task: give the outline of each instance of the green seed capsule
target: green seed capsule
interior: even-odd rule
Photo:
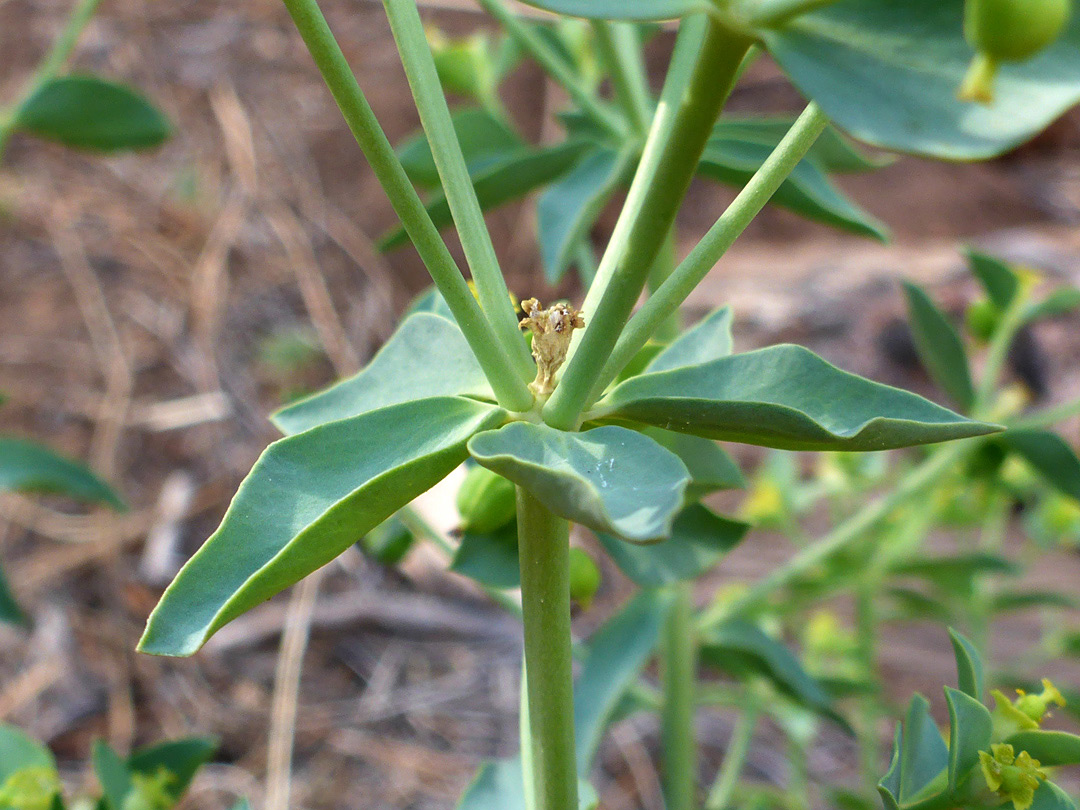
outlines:
[[[1072,0],[966,0],[964,30],[967,41],[978,52],[970,67],[959,92],[960,99],[988,103],[993,100],[993,84],[998,68],[1002,62],[1015,62],[1027,60],[1053,44],[1062,34],[1069,20]]]
[[[516,501],[514,484],[486,468],[477,466],[470,469],[457,495],[457,506],[462,518],[462,529],[469,532],[486,533],[494,531],[508,524],[515,517]]]
[[[996,331],[1001,317],[1001,312],[990,299],[980,299],[969,305],[965,314],[966,324],[969,332],[979,341],[988,342]]]
[[[573,546],[570,550],[569,562],[570,578],[570,593],[572,600],[576,601],[583,609],[588,609],[601,584],[601,573],[595,561],[583,550]]]

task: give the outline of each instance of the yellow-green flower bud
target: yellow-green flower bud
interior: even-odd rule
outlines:
[[[1065,706],[1065,701],[1060,691],[1047,679],[1042,679],[1043,691],[1038,694],[1028,694],[1021,690],[1017,690],[1018,697],[1015,701],[1011,700],[998,689],[991,692],[995,702],[995,708],[992,714],[995,738],[1003,739],[1018,731],[1037,729],[1047,713],[1050,704]]]
[[[1033,759],[1025,750],[1015,756],[1013,746],[1008,744],[991,744],[991,752],[979,751],[980,765],[987,786],[1003,799],[1012,801],[1015,810],[1026,810],[1031,806],[1035,792],[1046,775],[1040,769],[1040,761]]]
[[[508,480],[483,467],[477,466],[470,469],[457,495],[457,506],[462,519],[462,530],[471,532],[486,533],[494,531],[508,524],[515,516],[516,498],[514,485]]]
[[[601,584],[601,573],[597,565],[587,552],[577,547],[571,547],[569,559],[570,583],[570,592],[571,598],[587,611]]]
[[[1000,322],[1001,313],[997,306],[989,299],[981,299],[971,303],[967,308],[965,315],[965,319],[968,330],[978,341],[987,342],[992,338]]]
[[[1042,678],[1043,691],[1038,694],[1028,694],[1018,689],[1019,696],[1014,705],[1021,712],[1036,722],[1040,722],[1047,713],[1049,705],[1052,703],[1062,708],[1067,704],[1060,691],[1050,680]]]
[[[54,798],[62,790],[56,771],[49,767],[35,766],[21,769],[11,774],[0,787],[0,808],[7,810],[48,810],[52,807]]]

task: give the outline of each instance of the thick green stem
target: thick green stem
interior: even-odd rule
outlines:
[[[626,325],[601,374],[594,380],[593,399],[601,394],[606,387],[666,321],[715,265],[761,210],[806,154],[827,125],[827,118],[817,105],[811,103],[728,208],[692,251]]]
[[[519,545],[526,668],[528,675],[529,736],[532,756],[532,780],[536,795],[535,810],[575,810],[578,806],[573,701],[569,574],[568,523],[554,515],[525,490],[518,488],[517,500]]]
[[[384,0],[384,5],[405,71],[416,102],[420,117],[464,251],[476,285],[482,308],[524,382],[531,381],[536,373],[526,341],[522,335],[506,283],[473,185],[415,0]]]
[[[730,804],[747,759],[760,712],[755,695],[749,693],[746,697],[747,703],[739,715],[724,755],[723,763],[707,799],[704,810],[725,810]]]
[[[515,411],[529,410],[534,398],[496,336],[411,183],[356,80],[318,5],[317,0],[283,0],[337,104],[419,254],[474,352],[501,405]]]
[[[675,597],[665,627],[662,646],[662,670],[664,698],[662,714],[663,780],[666,810],[692,810],[696,807],[697,767],[697,753],[694,720],[698,642],[693,620],[692,590],[689,583],[674,585]]]
[[[719,113],[730,93],[741,63],[752,41],[725,28],[712,19],[706,21],[703,35],[694,34],[701,20],[692,18],[684,20],[680,38],[659,106],[622,214],[583,307],[587,325],[568,363],[558,387],[544,408],[545,421],[559,429],[575,428],[593,390],[597,369],[604,365],[646,283],[648,273],[674,221]]]
[[[499,22],[508,35],[522,47],[544,69],[545,73],[561,86],[582,111],[598,124],[620,140],[626,136],[626,124],[620,116],[598,99],[594,92],[577,76],[572,68],[536,31],[531,25],[518,17],[500,0],[477,0],[478,4]]]
[[[641,55],[641,47],[636,28],[630,23],[592,20],[599,52],[608,68],[616,98],[639,134],[643,136],[648,132],[651,114],[647,77]]]

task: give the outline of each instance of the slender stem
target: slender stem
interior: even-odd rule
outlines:
[[[478,4],[501,24],[503,29],[544,69],[545,73],[561,86],[581,110],[595,122],[620,140],[628,134],[626,124],[620,116],[598,99],[590,87],[579,77],[558,52],[553,49],[529,24],[518,17],[500,0],[477,0]]]
[[[930,457],[910,471],[889,494],[870,502],[820,540],[802,550],[788,561],[731,601],[707,611],[700,619],[701,628],[709,628],[738,615],[758,609],[772,593],[821,563],[830,556],[855,542],[865,533],[887,517],[899,506],[929,489],[980,443],[977,439],[957,441],[934,451]]]
[[[452,312],[492,387],[500,404],[514,411],[529,410],[534,398],[501,345],[411,183],[356,80],[318,5],[317,0],[283,0],[337,104],[425,265]]]
[[[725,810],[730,804],[747,759],[760,712],[755,696],[748,689],[747,704],[739,716],[728,744],[720,770],[708,796],[704,810]]]
[[[578,807],[573,702],[569,579],[568,522],[555,516],[525,490],[518,488],[517,501],[525,659],[528,676],[528,704],[533,773],[532,780],[536,793],[535,810],[574,810]]]
[[[864,678],[874,680],[877,672],[877,617],[876,600],[881,583],[877,566],[872,566],[860,581],[856,594],[855,603],[857,651]],[[860,764],[863,777],[867,784],[873,784],[880,777],[879,746],[878,729],[881,717],[878,695],[863,695],[860,701],[860,721],[856,730],[860,753]]]
[[[685,38],[682,31],[656,115],[622,214],[583,307],[587,324],[559,384],[544,410],[545,420],[555,428],[574,429],[593,390],[597,369],[603,366],[644,287],[647,275],[671,228],[717,118],[733,86],[735,75],[752,42],[708,18],[698,46],[695,30],[700,21],[691,17],[682,24],[690,27]]]
[[[384,5],[398,49],[464,251],[476,285],[481,305],[495,332],[525,382],[531,381],[535,375],[535,367],[520,328],[514,309],[457,135],[415,0],[384,0]]]
[[[663,780],[666,810],[692,810],[696,807],[697,767],[697,753],[694,724],[694,712],[698,647],[697,635],[693,621],[693,606],[691,584],[681,583],[673,587],[675,597],[665,627],[662,645],[662,671],[664,699],[662,713]]]
[[[616,97],[638,133],[643,136],[648,132],[651,117],[650,98],[645,70],[641,55],[641,44],[635,27],[629,23],[594,20],[590,22],[596,37],[599,52],[608,69]]]
[[[1080,399],[1078,399],[1037,411],[1013,422],[1010,427],[1019,428],[1036,428],[1047,427],[1057,423],[1080,415]]]
[[[601,374],[595,379],[593,394],[598,396],[679,306],[715,265],[788,177],[812,146],[827,125],[827,118],[816,104],[811,103],[725,212],[668,279],[648,300],[627,324]]]
[[[1009,305],[992,337],[987,352],[982,377],[977,391],[976,400],[973,410],[978,413],[989,407],[995,394],[1001,373],[1007,361],[1009,352],[1017,333],[1022,326],[1029,306],[1030,292],[1022,287],[1020,291]]]
[[[33,77],[19,95],[18,99],[0,113],[0,158],[2,158],[7,141],[14,128],[19,110],[26,101],[33,96],[64,67],[75,47],[82,33],[99,6],[101,0],[77,0],[60,34],[35,72]]]
[[[650,271],[647,286],[650,294],[654,293],[672,273],[676,266],[676,236],[677,226],[673,226],[665,239],[663,247]],[[674,340],[681,331],[682,325],[680,314],[677,310],[669,316],[658,328],[654,337],[662,342]]]

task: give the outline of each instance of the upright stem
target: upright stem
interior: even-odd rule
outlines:
[[[747,702],[739,715],[724,755],[723,763],[707,799],[705,806],[705,810],[725,810],[730,804],[747,759],[760,712],[757,696],[748,688]]]
[[[696,806],[697,768],[697,754],[694,724],[694,716],[698,644],[693,619],[692,593],[690,583],[680,583],[673,587],[676,597],[671,607],[665,628],[662,647],[662,672],[664,697],[662,713],[663,781],[666,810],[693,810]]]
[[[594,20],[592,24],[600,53],[608,67],[616,97],[637,131],[642,135],[646,134],[649,128],[651,113],[647,78],[641,57],[639,40],[636,28],[631,23]]]
[[[431,50],[415,0],[384,0],[384,5],[405,71],[415,99],[421,120],[465,254],[476,285],[481,304],[499,339],[525,382],[531,381],[536,372],[526,341],[521,333],[511,300],[453,123]]]
[[[437,287],[442,294],[490,383],[500,404],[511,410],[524,411],[532,406],[533,396],[500,343],[411,183],[356,80],[318,5],[317,0],[283,0],[337,104]]]
[[[574,810],[578,807],[576,761],[574,730],[570,609],[568,523],[554,515],[525,490],[517,488],[517,503],[525,659],[528,683],[529,731],[533,768],[531,779],[535,789],[535,810]]]
[[[876,599],[882,582],[875,567],[868,575],[864,576],[858,586],[855,602],[857,650],[864,677],[871,681],[877,675],[877,622]],[[878,695],[864,695],[860,700],[860,722],[856,730],[860,753],[860,765],[864,781],[872,786],[880,776],[878,727],[880,719],[880,705]]]
[[[752,42],[708,18],[699,43],[693,33],[700,20],[684,20],[689,36],[680,31],[680,40],[640,163],[618,224],[583,307],[587,323],[583,336],[566,365],[561,382],[544,409],[545,420],[555,428],[574,429],[594,387],[597,368],[606,361],[643,288],[650,269],[671,228],[719,113],[730,93],[742,61]]]

